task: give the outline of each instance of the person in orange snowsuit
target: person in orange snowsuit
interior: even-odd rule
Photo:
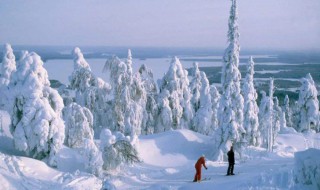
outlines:
[[[201,174],[202,164],[207,171],[207,168],[205,164],[205,157],[203,154],[198,160],[195,165],[196,172],[193,182],[201,181]]]

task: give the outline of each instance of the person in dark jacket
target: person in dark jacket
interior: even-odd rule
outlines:
[[[203,154],[198,160],[195,165],[196,172],[193,182],[200,182],[201,180],[201,172],[202,164],[207,171],[207,168],[205,164],[205,157]]]
[[[228,168],[227,175],[236,175],[233,173],[235,161],[234,156],[233,146],[231,146],[230,149],[227,154],[228,156],[228,160],[229,164]]]

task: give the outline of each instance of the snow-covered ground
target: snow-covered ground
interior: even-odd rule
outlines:
[[[0,142],[0,179],[1,189],[101,189],[103,185],[113,185],[118,189],[159,189],[163,190],[170,189],[242,189],[317,189],[317,186],[308,185],[304,185],[295,186],[294,175],[293,169],[297,167],[294,158],[294,152],[303,151],[309,148],[320,148],[320,134],[304,134],[296,133],[279,135],[274,149],[274,153],[267,153],[264,149],[258,148],[247,148],[244,152],[248,157],[241,159],[236,157],[235,176],[225,176],[227,168],[227,163],[223,162],[214,162],[210,160],[213,146],[211,137],[206,136],[187,130],[168,131],[163,133],[139,137],[138,153],[143,162],[129,166],[122,166],[122,170],[114,171],[114,176],[105,175],[104,180],[98,178],[93,175],[86,173],[78,154],[65,146],[59,153],[58,158],[58,168],[52,168],[47,166],[44,162],[26,157],[20,152],[13,150],[12,137],[9,132],[9,125],[10,121],[9,116],[6,112],[0,111],[2,117]],[[200,183],[192,183],[195,172],[194,165],[196,161],[202,154],[206,155],[208,171],[203,168],[202,175],[205,180]],[[320,154],[319,150],[311,156],[319,159]],[[307,158],[301,154],[298,158]]]
[[[276,149],[274,153],[267,153],[264,149],[250,148],[245,151],[250,157],[242,160],[238,159],[235,166],[235,176],[225,176],[227,168],[227,163],[209,161],[212,154],[211,148],[213,145],[210,137],[204,136],[188,130],[178,130],[142,137],[140,139],[139,153],[144,162],[125,169],[127,170],[112,179],[113,183],[120,189],[220,189],[285,189],[294,188],[293,169],[295,164],[294,159],[294,152],[298,151],[302,151],[310,147],[315,147],[320,148],[320,135],[311,134],[307,135],[298,134],[282,134],[277,138]],[[203,178],[207,180],[200,183],[192,183],[195,172],[194,165],[196,161],[202,154],[206,154],[208,171],[203,168]],[[299,186],[308,189],[315,189],[311,186]]]

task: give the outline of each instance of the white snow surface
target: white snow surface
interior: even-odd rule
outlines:
[[[111,176],[106,174],[100,179],[85,171],[84,163],[81,156],[76,151],[64,146],[58,153],[58,164],[57,168],[52,168],[46,165],[45,162],[25,157],[23,153],[14,150],[12,139],[9,130],[10,119],[8,114],[4,111],[0,111],[2,118],[1,124],[2,128],[0,138],[0,189],[100,189],[103,187],[114,187],[118,189],[159,189],[163,190],[170,189],[204,189],[222,189],[226,190],[231,189],[306,189],[314,190],[317,186],[300,183],[296,187],[295,180],[295,168],[302,168],[295,165],[296,162],[294,156],[296,152],[305,150],[309,148],[316,148],[319,152],[320,144],[320,134],[310,133],[305,134],[297,133],[279,134],[276,141],[273,153],[267,153],[265,149],[249,147],[244,151],[248,156],[244,159],[236,158],[235,172],[236,176],[225,176],[227,168],[227,163],[223,162],[214,162],[209,159],[213,156],[212,148],[213,146],[211,137],[205,136],[186,129],[176,130],[172,130],[162,133],[144,136],[139,136],[139,142],[137,149],[142,162],[129,166],[122,166],[121,170],[114,171],[110,171]],[[207,179],[199,183],[192,183],[195,172],[194,165],[196,161],[203,153],[206,157],[206,163],[208,170],[202,169],[202,178]],[[311,155],[299,156],[298,161],[305,157],[316,159],[315,153]],[[302,151],[299,155],[304,155]]]

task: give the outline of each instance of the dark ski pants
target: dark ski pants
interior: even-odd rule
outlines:
[[[228,175],[233,174],[234,167],[234,163],[229,163],[227,174]]]

